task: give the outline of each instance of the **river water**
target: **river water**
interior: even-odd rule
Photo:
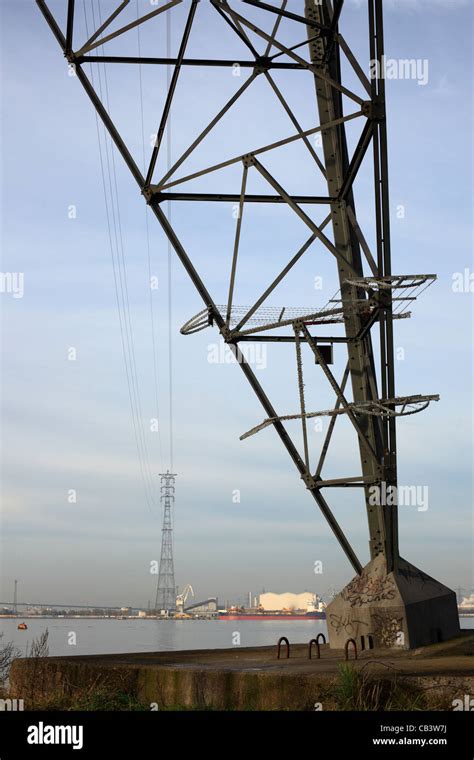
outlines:
[[[28,626],[26,631],[17,630],[21,618],[13,619],[0,619],[0,633],[4,632],[3,643],[13,641],[24,655],[31,642],[47,629],[49,633],[49,656],[142,652],[230,648],[239,644],[243,647],[275,645],[280,636],[286,636],[291,643],[306,643],[319,633],[327,634],[326,620],[292,621],[240,621],[200,620],[80,619],[24,619]],[[474,628],[474,618],[462,617],[461,628]]]
[[[20,619],[0,619],[0,631],[4,633],[3,642],[13,641],[24,655],[32,640],[48,629],[49,656],[160,651],[230,648],[236,645],[239,640],[242,647],[270,645],[276,644],[280,636],[286,636],[291,643],[305,643],[320,633],[327,633],[326,621],[318,620],[282,622],[278,621],[167,620],[113,619],[36,619],[26,618],[27,630],[17,630]]]

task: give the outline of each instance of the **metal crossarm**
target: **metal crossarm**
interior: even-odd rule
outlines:
[[[418,395],[399,397],[391,399],[381,399],[363,403],[348,403],[342,408],[338,405],[342,402],[339,398],[336,407],[326,410],[285,415],[274,418],[267,418],[261,423],[240,436],[240,440],[246,439],[272,425],[276,419],[283,421],[299,420],[327,416],[334,418],[341,415],[352,413],[371,415],[381,417],[385,416],[389,417],[406,416],[420,412],[427,408],[432,401],[439,401],[439,395]],[[401,407],[400,411],[395,407]]]

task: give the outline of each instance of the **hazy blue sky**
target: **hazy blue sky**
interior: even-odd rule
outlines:
[[[1,600],[12,598],[13,578],[19,579],[19,598],[39,601],[144,605],[155,596],[156,577],[148,569],[160,552],[161,508],[147,505],[136,450],[121,343],[99,157],[95,113],[77,78],[69,76],[65,59],[34,2],[2,0],[2,272],[24,272],[24,297],[0,293],[3,319],[2,400],[2,559]],[[451,586],[472,586],[472,292],[453,292],[453,273],[472,270],[472,6],[468,0],[395,0],[385,3],[386,57],[428,61],[427,84],[412,79],[387,81],[393,272],[439,274],[439,279],[413,307],[413,318],[396,324],[396,348],[404,348],[404,359],[397,361],[397,393],[440,393],[441,401],[419,415],[398,422],[399,483],[429,487],[429,508],[400,507],[401,554]],[[197,596],[242,597],[249,590],[312,590],[323,593],[350,580],[351,568],[271,428],[241,443],[238,436],[264,418],[261,407],[237,366],[209,363],[209,347],[219,342],[212,328],[189,338],[179,335],[179,327],[203,306],[178,260],[172,257],[173,320],[174,469],[178,473],[175,518],[175,582],[193,584]],[[167,242],[152,214],[148,216],[152,270],[160,285],[152,295],[156,325],[161,435],[149,431],[149,420],[155,416],[145,209],[134,181],[118,155],[115,159],[134,344],[150,471],[155,475],[169,466]],[[245,210],[235,303],[250,304],[309,235],[301,221],[286,207],[258,205]],[[261,76],[176,175],[180,176],[295,133],[292,125],[266,81]],[[235,224],[230,204],[174,205],[172,222],[218,304],[226,300]],[[183,69],[172,110],[171,139],[175,159],[240,86],[250,71]],[[275,305],[322,306],[337,290],[333,257],[316,243],[269,302]],[[142,135],[138,67],[108,66],[110,112],[142,168]],[[248,59],[247,50],[206,1],[200,2],[187,55]],[[268,346],[265,367],[255,371],[282,415],[299,411],[292,347]],[[307,151],[298,143],[261,159],[290,192],[322,194],[325,186]],[[368,560],[366,515],[359,493],[328,491],[335,513],[362,560]],[[276,72],[273,76],[306,130],[317,125],[313,78],[307,72]],[[165,96],[165,70],[142,67],[146,157],[158,125]],[[325,476],[357,475],[357,454],[351,429],[340,419]],[[366,3],[348,0],[341,29],[355,53],[368,61]],[[358,218],[370,243],[374,239],[370,160],[355,184]],[[187,184],[186,190],[239,191],[242,170],[240,165]],[[166,37],[163,16],[140,27],[140,46],[144,55],[165,55]],[[310,361],[306,379],[310,410],[324,409],[334,403],[324,380]],[[137,55],[138,36],[136,28],[105,47],[109,54]],[[176,53],[189,2],[172,10],[172,54]],[[304,40],[305,27],[284,20],[278,38],[287,45]],[[236,0],[231,5],[269,31],[274,19]],[[76,50],[86,38],[83,2],[77,2]],[[64,28],[66,3],[51,0],[50,6]],[[310,430],[314,462],[325,432]],[[334,373],[340,378],[345,360],[342,346],[336,349]],[[352,148],[363,125],[359,118],[347,128]],[[248,191],[270,191],[250,172]],[[137,3],[132,0],[121,24],[137,15]],[[153,8],[148,0],[137,0],[140,16]],[[89,36],[93,27],[90,0],[85,1]],[[103,19],[116,5],[100,0]],[[347,68],[347,85],[364,94]],[[323,220],[325,210],[309,207],[315,221]],[[165,174],[166,160],[160,157],[155,179]],[[315,560],[323,561],[323,575],[314,575]],[[301,12],[304,3],[291,0],[287,7]],[[68,490],[77,490],[77,503],[68,503]],[[67,360],[70,347],[77,349],[76,361]],[[313,288],[317,276],[322,276],[323,290]],[[358,106],[345,100],[347,114]],[[234,490],[240,490],[240,503],[233,503]]]

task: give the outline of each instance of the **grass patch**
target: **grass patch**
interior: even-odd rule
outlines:
[[[416,711],[432,709],[448,709],[445,698],[438,698],[436,706],[430,697],[429,690],[423,688],[415,683],[411,683],[405,679],[401,681],[397,679],[396,671],[386,676],[381,675],[379,671],[375,672],[368,667],[372,663],[366,663],[362,668],[357,668],[348,663],[341,663],[339,667],[334,692],[334,704],[333,709],[347,711]]]
[[[111,693],[99,691],[80,693],[69,696],[57,696],[53,695],[48,697],[35,699],[34,704],[30,707],[34,711],[110,711],[114,712],[129,711],[150,711],[150,706],[141,702],[135,697],[127,693],[119,691]]]

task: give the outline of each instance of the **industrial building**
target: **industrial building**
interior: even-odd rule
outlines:
[[[259,595],[259,602],[264,611],[301,610],[307,611],[310,608],[314,608],[316,604],[316,594],[307,592],[297,594],[289,592],[280,593],[266,592]]]

